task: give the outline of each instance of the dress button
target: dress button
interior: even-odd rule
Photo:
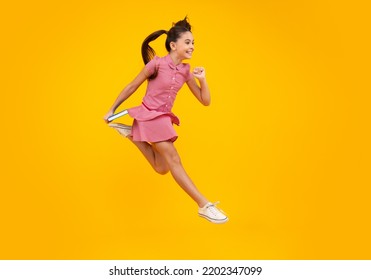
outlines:
[[[174,87],[171,87],[172,90]]]

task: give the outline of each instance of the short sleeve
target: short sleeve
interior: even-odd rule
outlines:
[[[145,67],[148,72],[149,76],[153,75],[154,74],[156,69],[158,66],[158,58],[160,57],[155,56],[154,58],[145,65]]]

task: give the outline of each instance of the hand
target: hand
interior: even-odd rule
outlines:
[[[114,114],[114,112],[113,111],[109,111],[104,117],[105,118],[103,118],[106,123],[109,123],[108,118]]]
[[[199,79],[204,79],[206,74],[205,69],[202,67],[195,67],[193,71],[193,76],[198,79],[201,80]]]

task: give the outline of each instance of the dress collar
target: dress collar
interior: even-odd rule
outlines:
[[[177,65],[174,64],[172,59],[169,53],[165,58],[166,61],[171,69],[174,69],[179,70],[184,67],[184,63],[181,63]]]

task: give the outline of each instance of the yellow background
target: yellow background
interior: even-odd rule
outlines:
[[[235,1],[42,1],[9,1],[1,7],[1,134],[0,259],[371,259],[370,198],[370,80],[369,7],[361,1]],[[202,192],[212,201],[221,200],[220,206],[231,218],[226,225],[215,225],[197,217],[197,207],[175,183],[170,175],[162,176],[156,174],[134,146],[105,125],[102,118],[122,89],[143,67],[139,49],[143,39],[153,31],[170,28],[172,23],[186,16],[190,18],[197,47],[190,64],[205,67],[212,94],[212,106],[201,106],[184,86],[173,109],[183,122],[177,129],[180,136],[176,144],[186,169]],[[144,85],[120,108],[138,106],[145,91]],[[159,55],[165,55],[163,36],[153,44]],[[121,121],[131,122],[126,115]]]

